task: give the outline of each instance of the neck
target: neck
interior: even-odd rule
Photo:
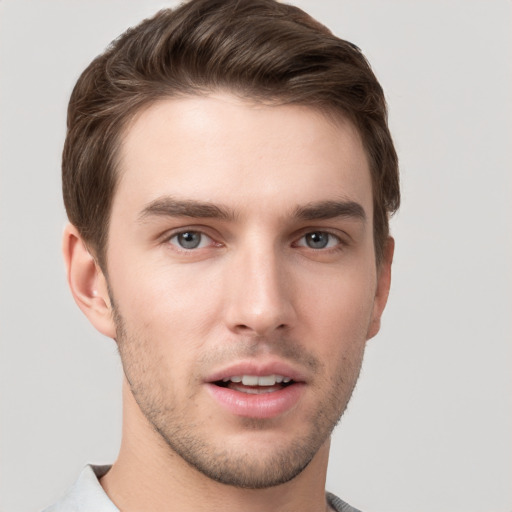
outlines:
[[[123,437],[118,458],[110,470],[101,480],[101,485],[117,507],[124,512],[174,512],[238,512],[242,509],[247,512],[260,512],[264,510],[271,512],[324,512],[328,509],[325,500],[325,484],[329,446],[329,440],[322,446],[308,466],[297,476],[287,483],[263,489],[244,489],[222,484],[211,479],[192,467],[173,451],[154,430],[140,411],[125,381],[123,385],[124,406],[123,411]]]

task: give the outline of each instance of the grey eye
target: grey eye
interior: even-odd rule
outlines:
[[[341,244],[340,238],[333,234],[325,231],[312,231],[302,236],[295,244],[300,247],[305,247],[316,250],[327,249],[333,248]]]
[[[314,249],[321,249],[326,248],[329,242],[330,234],[325,232],[313,232],[305,235],[305,241],[307,246]]]
[[[172,237],[170,241],[178,245],[182,248],[187,249],[195,249],[199,247],[203,241],[203,237],[202,233],[194,231],[187,231],[178,234]]]

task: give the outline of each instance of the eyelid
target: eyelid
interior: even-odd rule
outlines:
[[[186,230],[186,231],[173,234],[168,240],[168,243],[174,245],[177,249],[185,251],[202,249],[209,245],[209,241],[211,243],[212,239],[207,235],[201,232],[197,231],[190,230]],[[189,248],[181,246],[178,241],[178,238],[185,233],[193,233],[199,236],[200,238],[198,246]],[[176,238],[176,244],[172,242]]]
[[[293,244],[299,247],[304,247],[311,250],[316,251],[324,251],[335,250],[341,246],[347,245],[346,243],[339,234],[334,233],[328,229],[307,229],[307,230],[302,232],[302,233],[296,240]],[[334,246],[330,246],[322,248],[317,248],[309,247],[306,243],[300,244],[298,243],[302,240],[308,235],[314,233],[319,233],[326,234],[330,237],[335,239],[337,242]]]
[[[222,238],[217,232],[212,234],[212,229],[207,226],[201,225],[185,225],[168,230],[160,236],[161,243],[171,245],[175,250],[185,253],[196,252],[201,249],[207,249],[210,247],[221,247],[226,245],[222,242],[217,241]],[[300,247],[318,252],[326,252],[340,250],[351,244],[352,237],[346,232],[336,229],[321,227],[308,227],[299,230],[293,237],[292,246],[296,247]],[[210,241],[205,247],[201,247],[188,249],[170,242],[175,237],[186,232],[193,232],[198,233]],[[299,244],[299,241],[303,240],[305,236],[313,233],[324,233],[337,240],[337,242],[334,246],[316,249],[309,247],[304,243]]]
[[[174,250],[185,253],[193,252],[213,246],[221,246],[222,244],[215,239],[217,238],[208,231],[212,231],[203,226],[180,226],[179,228],[175,228],[166,232],[161,238],[162,243],[167,244],[172,246]],[[206,246],[188,249],[171,242],[172,239],[187,232],[197,233],[209,240],[209,242]]]

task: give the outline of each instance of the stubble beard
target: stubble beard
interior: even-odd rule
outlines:
[[[189,402],[180,408],[172,399],[172,390],[164,388],[165,375],[158,375],[157,359],[147,357],[151,352],[151,344],[142,340],[141,336],[132,336],[126,330],[124,321],[118,311],[114,308],[117,331],[117,342],[125,375],[136,403],[154,431],[158,433],[165,446],[191,466],[207,477],[219,483],[244,489],[263,489],[283,484],[295,478],[307,467],[321,447],[330,437],[333,430],[340,420],[350,399],[360,371],[364,349],[364,342],[356,356],[350,359],[345,358],[338,363],[338,370],[323,387],[329,391],[318,397],[318,403],[305,422],[310,426],[304,434],[278,446],[273,445],[265,457],[261,459],[261,451],[249,449],[245,451],[229,449],[229,438],[224,440],[221,446],[217,446],[208,435],[208,424],[194,424],[186,414],[194,405]],[[262,432],[269,428],[269,419],[242,418],[242,425],[247,431]],[[317,360],[317,373],[321,377],[323,367]],[[289,346],[289,352],[293,351],[294,347]]]

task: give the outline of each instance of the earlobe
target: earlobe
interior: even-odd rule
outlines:
[[[387,302],[391,283],[391,270],[394,252],[395,243],[393,237],[388,237],[384,245],[383,258],[377,270],[377,286],[375,296],[371,322],[368,330],[367,337],[368,340],[373,337],[379,332],[381,323],[381,317]]]
[[[115,327],[106,279],[95,259],[88,250],[77,229],[72,224],[68,224],[64,231],[62,247],[63,255],[66,267],[67,279],[73,298],[82,311],[97,330],[108,337],[115,339]]]

